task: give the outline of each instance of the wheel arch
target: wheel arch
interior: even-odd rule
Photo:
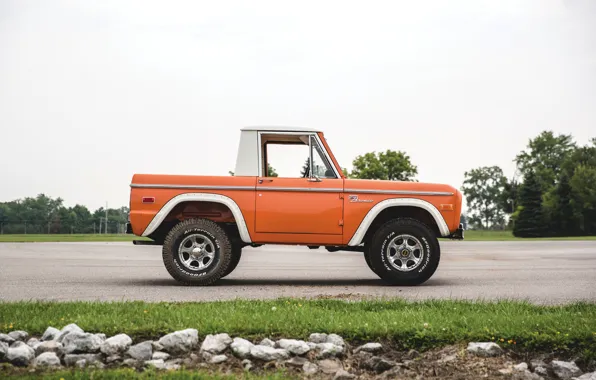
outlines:
[[[159,211],[153,218],[142,234],[142,236],[153,237],[160,234],[165,229],[169,230],[176,224],[182,220],[192,217],[201,217],[229,225],[232,224],[236,226],[239,237],[243,242],[249,244],[252,242],[244,217],[238,204],[232,199],[226,196],[220,194],[206,193],[184,193],[176,196],[169,200]]]
[[[376,230],[382,225],[390,220],[402,217],[407,217],[419,220],[429,226],[438,237],[449,235],[450,231],[442,215],[435,206],[428,202],[417,198],[393,198],[382,201],[369,210],[349,242],[348,246],[356,246],[370,239]]]

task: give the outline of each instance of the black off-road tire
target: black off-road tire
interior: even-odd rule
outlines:
[[[228,236],[224,229],[216,223],[208,219],[194,218],[185,220],[173,227],[166,237],[162,249],[162,256],[164,264],[167,270],[172,277],[179,282],[185,285],[198,285],[203,286],[210,285],[219,280],[230,266],[232,258],[232,245]],[[212,263],[202,270],[191,270],[184,267],[180,261],[178,253],[179,247],[184,238],[195,233],[199,233],[208,237],[214,243],[215,253]]]
[[[371,268],[380,278],[389,284],[401,286],[414,286],[419,285],[427,281],[435,272],[438,267],[440,260],[440,246],[437,238],[434,232],[425,224],[417,220],[409,218],[399,218],[383,224],[374,235],[372,239],[370,248],[367,253]],[[418,267],[408,272],[399,271],[391,265],[386,255],[387,247],[394,237],[407,233],[421,242],[422,250],[422,259]]]
[[[370,244],[365,244],[364,249],[364,256],[366,263],[371,271],[376,274],[378,275],[377,271],[376,270],[373,266],[370,257]]]
[[[233,272],[235,270],[241,259],[242,251],[242,246],[239,244],[232,244],[232,257],[230,261],[228,269],[225,271],[221,278],[223,278],[227,276]]]

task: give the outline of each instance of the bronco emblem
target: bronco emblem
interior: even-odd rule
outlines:
[[[372,200],[361,200],[358,195],[349,195],[349,201],[353,203],[370,203],[374,201]]]

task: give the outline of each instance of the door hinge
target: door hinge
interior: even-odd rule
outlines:
[[[345,220],[341,219],[339,221],[339,226],[343,226],[344,225],[344,221]]]

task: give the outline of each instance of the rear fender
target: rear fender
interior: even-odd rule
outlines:
[[[156,230],[175,207],[184,202],[211,202],[223,204],[231,210],[237,225],[240,237],[244,243],[250,244],[252,241],[243,215],[240,208],[234,200],[224,195],[208,193],[185,193],[176,196],[166,203],[153,218],[142,234],[142,236],[148,236]]]

